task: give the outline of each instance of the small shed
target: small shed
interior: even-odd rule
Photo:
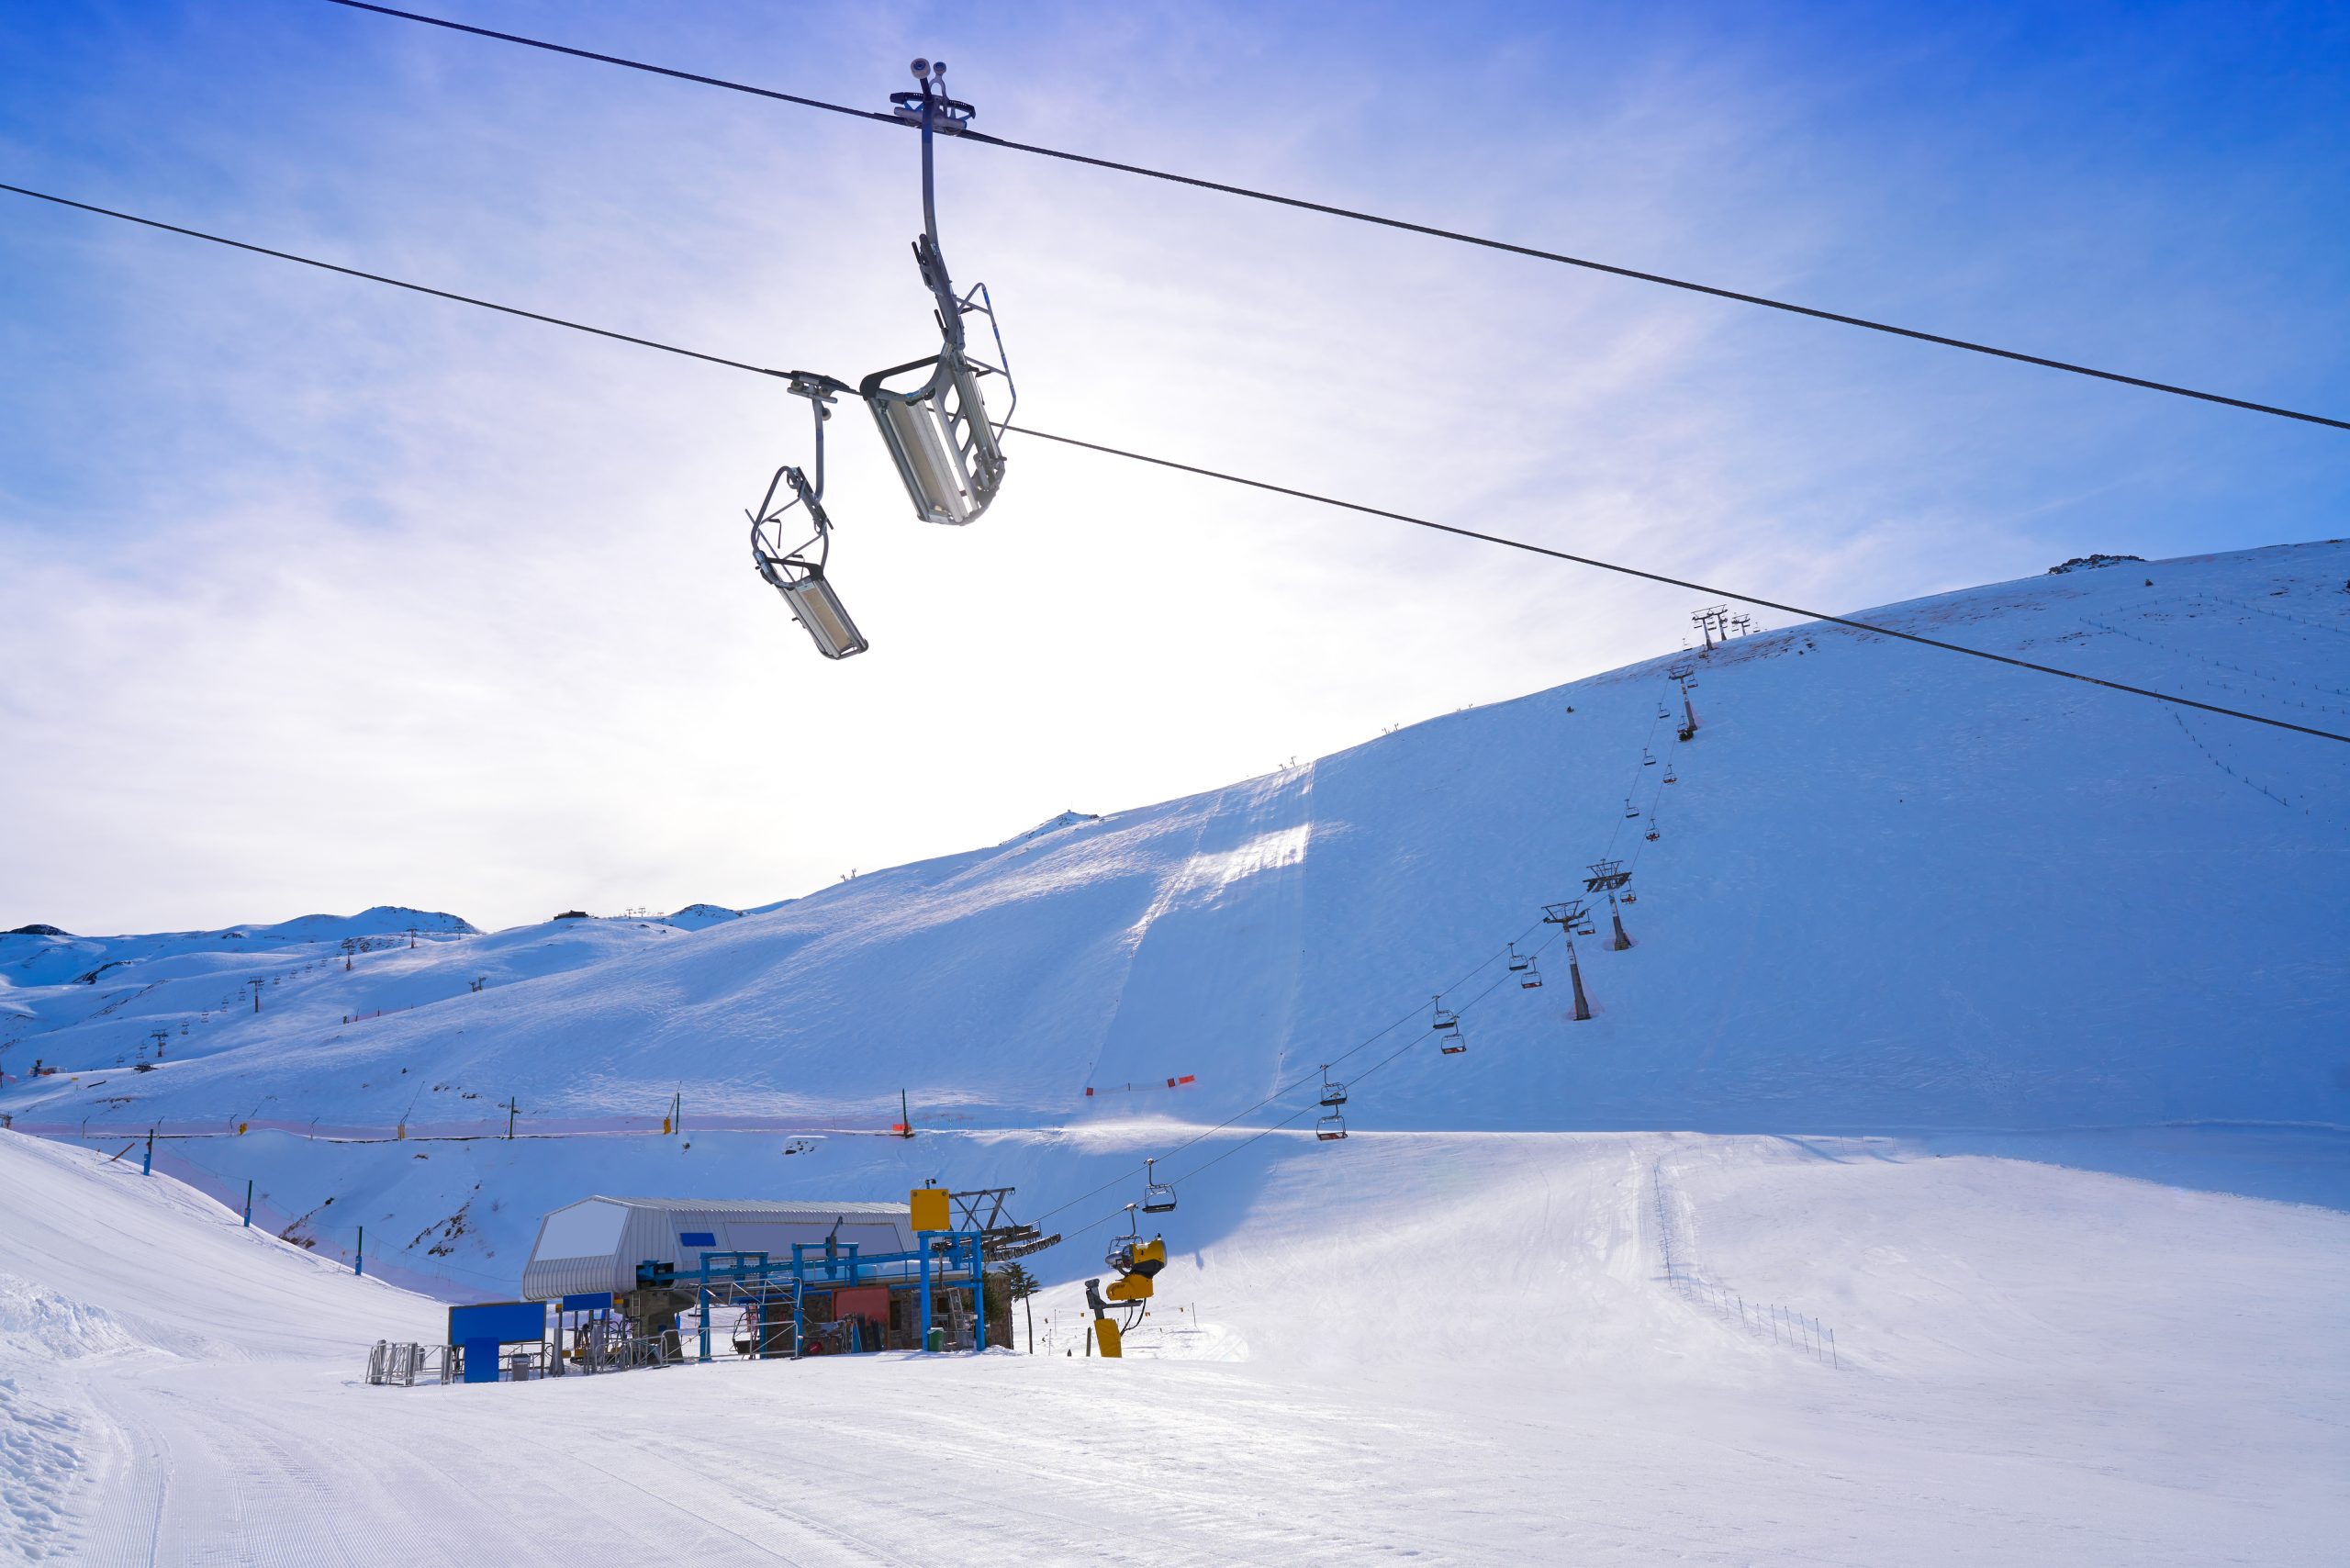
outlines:
[[[636,1289],[640,1263],[673,1264],[681,1273],[695,1270],[705,1251],[764,1252],[788,1260],[794,1244],[822,1245],[829,1238],[868,1255],[908,1251],[916,1246],[907,1203],[626,1198],[598,1195],[547,1213],[522,1275],[520,1295],[529,1302],[589,1293],[629,1294]]]

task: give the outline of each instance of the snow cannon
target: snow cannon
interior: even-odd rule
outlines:
[[[1088,1306],[1093,1315],[1091,1328],[1093,1348],[1105,1359],[1122,1359],[1122,1331],[1118,1322],[1111,1317],[1099,1287],[1101,1281],[1097,1278],[1085,1281]]]

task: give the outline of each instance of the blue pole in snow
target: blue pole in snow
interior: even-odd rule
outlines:
[[[145,1150],[142,1165],[142,1175],[151,1175],[154,1135],[151,1127],[146,1138]]]
[[[712,1360],[710,1327],[711,1298],[709,1286],[710,1273],[710,1253],[704,1252],[701,1256],[701,1283],[699,1289],[699,1307],[700,1324],[699,1351],[699,1360],[705,1364]]]
[[[243,1226],[251,1227],[253,1193],[253,1181],[249,1179],[247,1194],[243,1215]]]
[[[976,1327],[975,1354],[983,1353],[986,1347],[985,1294],[983,1263],[979,1238],[974,1233],[968,1243],[973,1272]]]
[[[922,1332],[921,1349],[926,1353],[930,1350],[933,1311],[931,1282],[930,1254],[927,1232],[917,1233],[917,1243],[920,1249],[920,1304]]]
[[[354,1275],[364,1275],[364,1226],[360,1226],[358,1230],[356,1249],[354,1255]]]

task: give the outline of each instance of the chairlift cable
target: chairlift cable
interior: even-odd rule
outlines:
[[[431,297],[576,330],[672,354],[772,377],[788,378],[789,374],[638,336],[373,273],[84,202],[0,181],[0,189],[55,205],[128,222]]]
[[[1603,852],[1603,858],[1613,857],[1616,840],[1620,831],[1622,822],[1626,819],[1619,815],[1613,818],[1606,846]],[[1643,749],[1645,755],[1652,745],[1656,727],[1662,719],[1652,719],[1650,731],[1644,735]],[[1639,775],[1635,772],[1633,789],[1637,790]],[[1637,861],[1637,849],[1633,856]],[[1626,798],[1630,800],[1630,791]]]
[[[960,140],[1433,238],[1939,346],[2337,430],[2350,431],[2350,420],[2288,409],[1729,288],[1359,209],[964,129]],[[811,108],[893,125],[905,124],[890,114],[798,95],[358,0],[327,0],[339,6]]]
[[[1609,561],[1220,470],[1006,422],[1001,429],[1052,442],[1461,537],[1853,630],[2339,743],[2350,744],[2350,735],[2008,655]],[[0,182],[1,191],[406,290],[777,379],[789,380],[789,373],[352,268]]]
[[[1501,535],[1434,521],[1272,482],[1026,427],[1007,424],[1006,429],[1046,441],[1408,524],[1781,612],[2117,691],[2349,745],[2349,735],[1950,642],[1878,623],[1837,615]]]

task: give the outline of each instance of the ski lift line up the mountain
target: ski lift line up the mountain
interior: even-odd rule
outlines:
[[[1203,1173],[1225,1159],[1307,1115],[1322,1110],[1320,1103],[1310,1102],[1259,1129],[1185,1172],[1176,1180],[1186,1184],[1197,1182]],[[1354,1073],[1352,1082],[1355,1086],[1386,1068],[1429,1036],[1425,1034],[1414,1037],[1384,1057]],[[1134,1206],[1129,1204],[1086,1225],[1063,1231],[1065,1238],[1079,1236],[1121,1217]],[[1473,1007],[1507,983],[1506,972],[1460,1006],[1460,1012]],[[1061,1205],[1068,1208],[1107,1188],[1102,1188]],[[1326,1141],[1317,1128],[1316,1141]],[[1334,1137],[1345,1137],[1342,1127]]]
[[[1254,1132],[1248,1137],[1186,1172],[1180,1180],[1187,1183],[1197,1180],[1201,1173],[1243,1148],[1317,1110],[1326,1113],[1317,1123],[1315,1132],[1316,1141],[1329,1141],[1346,1137],[1348,1134],[1338,1108],[1346,1103],[1348,1086],[1330,1083],[1326,1065],[1322,1069],[1324,1083],[1321,1096]],[[1357,1084],[1395,1061],[1427,1038],[1435,1037],[1441,1041],[1442,1036],[1436,1028],[1432,1029],[1414,1037],[1370,1066],[1358,1070],[1353,1078]],[[1506,970],[1458,1009],[1448,1010],[1438,1008],[1438,1015],[1450,1012],[1457,1026],[1458,1013],[1476,1005],[1507,984],[1511,972]],[[1114,1213],[1067,1233],[1070,1235],[1081,1234],[1118,1216]],[[1113,1182],[1070,1201],[1060,1207],[1066,1208],[1106,1190]],[[1214,1132],[1231,1126],[1240,1118],[1237,1117],[1180,1147],[1188,1147]],[[1530,952],[1538,954],[1550,944],[1547,937]],[[1280,1097],[1278,1093],[1250,1110],[1258,1109]],[[1367,1041],[1352,1049],[1358,1050],[1371,1042]],[[1335,1089],[1337,1097],[1334,1101],[1330,1096]],[[1060,1212],[1053,1209],[1046,1214]]]
[[[969,131],[966,139],[977,143],[1367,224],[1929,344],[2349,432],[2348,420],[2250,400],[1720,286],[1333,204]],[[342,7],[698,84],[884,124],[903,124],[899,117],[743,83],[459,22],[361,0],[326,0]]]
[[[1155,1158],[1170,1159],[1303,1088],[1327,1081],[1328,1067],[1341,1063],[1424,1015],[1416,1004],[1392,1022],[1337,1054],[1320,1068],[1318,1077],[1303,1077],[1285,1084],[1222,1122],[1206,1128]],[[1129,1167],[1103,1183],[1036,1215],[1037,1223],[1126,1182],[1138,1172],[1148,1173],[1147,1161],[1144,1167]],[[1494,952],[1453,982],[1455,990],[1464,986],[1505,955],[1506,948]],[[1521,944],[1542,929],[1539,920],[1514,939]],[[1413,1044],[1427,1036],[1414,1036]]]
[[[1745,604],[1828,624],[2341,744],[2350,744],[2350,735],[1942,640],[1874,622],[1838,615],[1513,538],[1240,475],[1005,421],[997,430],[1109,456],[1304,500]],[[0,191],[337,274],[788,382],[791,373],[432,287],[1,182]]]

